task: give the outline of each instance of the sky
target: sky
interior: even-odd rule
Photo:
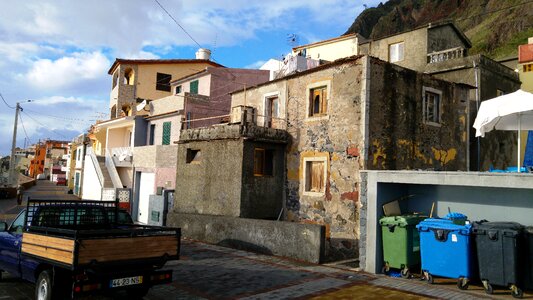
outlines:
[[[22,107],[17,130],[17,147],[24,147],[45,139],[70,141],[78,135],[85,132],[97,119],[104,120],[109,118],[109,94],[111,90],[111,76],[106,73],[116,58],[178,58],[183,59],[194,58],[199,45],[212,50],[212,59],[229,68],[257,68],[270,58],[279,58],[290,51],[293,46],[306,44],[342,35],[364,8],[377,6],[380,1],[372,0],[357,1],[349,0],[262,0],[157,0],[192,37],[194,42],[154,0],[24,0],[0,0],[0,93],[5,101],[0,98],[0,156],[10,155],[16,102]],[[297,45],[288,41],[289,35],[297,35]]]

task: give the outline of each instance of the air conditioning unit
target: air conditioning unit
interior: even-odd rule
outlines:
[[[248,106],[240,105],[238,106],[232,107],[230,121],[231,124],[241,124],[245,123],[249,124],[251,123],[255,123],[254,112],[255,111],[254,107]]]

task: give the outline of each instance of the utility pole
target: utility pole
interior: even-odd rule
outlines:
[[[20,107],[20,105],[18,101],[16,104],[16,109],[14,125],[11,153],[9,171],[9,182],[11,186],[15,186],[18,182],[18,179],[15,178],[15,162],[16,164],[15,157],[16,140],[17,132],[17,128],[18,118]]]
[[[22,111],[22,108],[20,106],[20,102],[16,102],[16,110],[14,124],[13,136],[11,154],[10,160],[9,175],[9,184],[15,187],[18,183],[18,176],[16,176],[15,169],[15,162],[16,164],[15,153],[16,143],[17,131],[18,119],[19,111]],[[24,102],[32,102],[32,100],[28,100]]]

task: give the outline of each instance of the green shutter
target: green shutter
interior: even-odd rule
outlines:
[[[171,124],[171,122],[165,122],[163,123],[163,127],[162,144],[165,145],[170,145]]]
[[[198,80],[197,80],[190,82],[190,93],[193,94],[198,94],[198,84],[199,84]]]

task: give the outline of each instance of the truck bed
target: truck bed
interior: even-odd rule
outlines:
[[[162,265],[169,260],[179,259],[180,240],[181,232],[180,228],[173,228],[127,224],[119,224],[106,222],[84,225],[79,223],[83,216],[82,213],[93,214],[98,213],[101,202],[80,201],[74,204],[59,204],[59,202],[41,201],[32,200],[29,206],[26,221],[27,225],[22,235],[21,254],[72,270],[89,266],[94,268],[131,262],[142,262],[147,264]],[[91,219],[107,220],[107,212],[106,211]]]

